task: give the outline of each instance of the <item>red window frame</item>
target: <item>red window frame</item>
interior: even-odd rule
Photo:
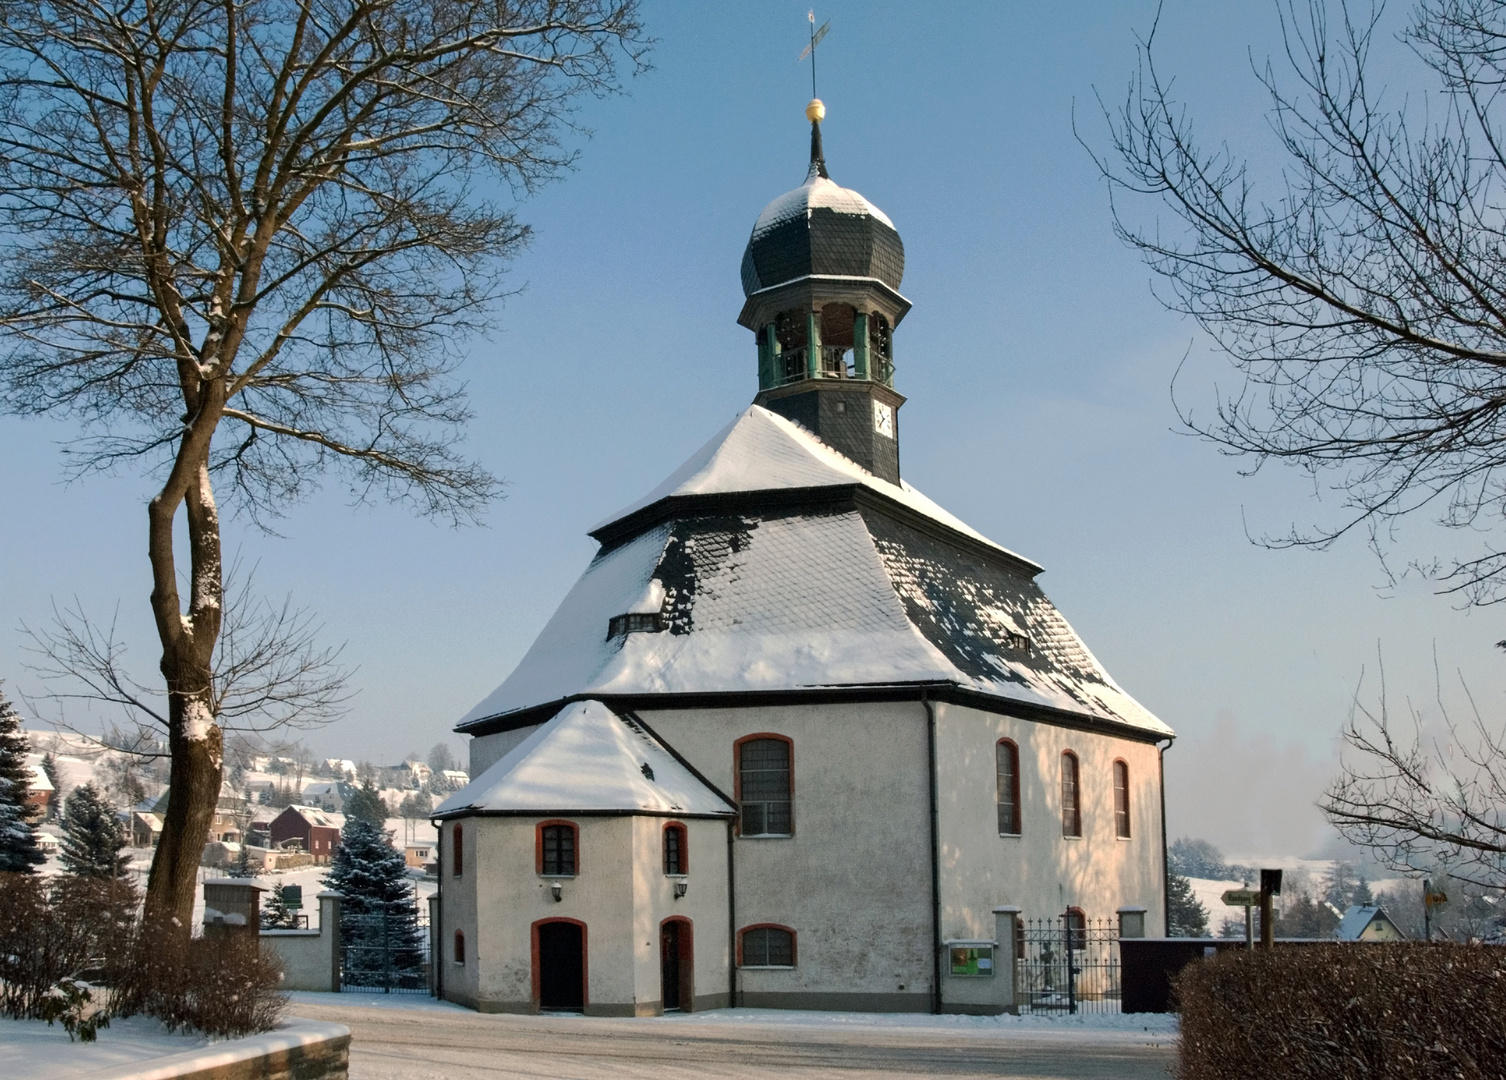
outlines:
[[[736,936],[736,964],[739,968],[744,967],[744,937],[749,931],[764,929],[775,929],[783,931],[790,935],[791,947],[791,963],[788,967],[793,968],[798,966],[798,932],[793,928],[785,924],[767,923],[750,924],[739,929]],[[761,968],[769,965],[756,965]],[[785,970],[781,964],[778,969]]]
[[[671,821],[664,825],[662,835],[664,874],[672,876],[683,876],[688,874],[689,861],[688,854],[688,829],[683,822]],[[678,846],[678,869],[670,869],[669,850],[669,836],[672,830],[677,834]]]
[[[754,836],[776,838],[794,837],[796,830],[794,807],[796,791],[793,739],[786,735],[770,732],[760,732],[743,736],[734,742],[733,784],[734,788],[734,801],[738,803],[739,812],[735,825],[736,835],[743,836],[741,807],[742,747],[749,742],[768,739],[784,742],[788,749],[788,785],[790,808],[789,833],[772,833],[748,834]]]
[[[1129,772],[1127,763],[1122,759],[1116,759],[1113,764],[1114,795],[1115,803],[1115,823],[1116,837],[1122,839],[1131,839]]]
[[[463,829],[457,821],[452,827],[452,877],[463,877],[464,865]]]
[[[552,827],[567,827],[573,832],[573,872],[569,874],[557,873],[548,874],[549,877],[579,877],[581,870],[581,857],[580,830],[575,822],[562,819],[551,819],[538,822],[536,829],[536,873],[541,876],[545,876],[544,861],[544,829]]]
[[[1065,838],[1082,838],[1081,789],[1081,775],[1080,760],[1074,751],[1068,749],[1062,753],[1061,765],[1062,832]]]
[[[452,959],[454,963],[462,965],[466,964],[465,937],[463,930],[457,929],[454,934]]]
[[[1020,787],[1020,758],[1018,746],[1012,739],[1002,738],[996,742],[996,789],[1003,787],[1000,781],[999,757],[1006,749],[1011,758],[1012,764],[1010,780],[1011,791],[996,790],[999,832],[1000,836],[1017,836],[1022,834],[1022,813]],[[1010,809],[1010,814],[1014,827],[1011,831],[1004,828],[1004,809],[1007,804]]]

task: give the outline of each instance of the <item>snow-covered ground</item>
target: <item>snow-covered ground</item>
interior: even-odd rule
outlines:
[[[95,1043],[71,1042],[61,1024],[50,1026],[39,1020],[15,1020],[0,1018],[0,1075],[17,1080],[60,1080],[65,1077],[77,1077],[199,1048],[210,1043],[204,1036],[171,1034],[157,1020],[140,1017],[113,1020],[109,1028],[101,1030]]]
[[[806,1029],[826,1031],[865,1031],[923,1030],[985,1035],[1062,1033],[1066,1038],[1078,1038],[1092,1032],[1145,1034],[1154,1043],[1175,1041],[1180,1028],[1176,1014],[1090,1014],[1038,1016],[981,1016],[787,1010],[738,1008],[709,1010],[635,1019],[634,1024],[659,1024],[672,1027],[730,1025],[751,1029]],[[372,1010],[427,1011],[481,1015],[462,1006],[424,996],[343,993],[295,992],[288,994],[294,1010],[309,1005]],[[539,1014],[535,1020],[581,1021],[579,1014]]]

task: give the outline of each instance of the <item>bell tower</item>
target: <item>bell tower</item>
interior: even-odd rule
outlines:
[[[769,203],[756,221],[742,261],[741,276],[746,299],[738,321],[756,334],[759,390],[754,402],[801,424],[834,449],[883,479],[899,483],[899,410],[905,399],[893,389],[894,361],[893,333],[911,305],[898,291],[904,270],[903,243],[889,218],[863,196],[830,180],[824,158],[820,125],[826,114],[822,101],[813,98],[805,110],[811,125],[811,159],[804,184]]]

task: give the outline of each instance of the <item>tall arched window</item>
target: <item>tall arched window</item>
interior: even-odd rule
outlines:
[[[1006,739],[998,741],[996,749],[997,797],[997,812],[998,830],[1001,835],[1018,835],[1021,831],[1020,783],[1018,747],[1011,741]]]
[[[664,874],[669,875],[684,875],[688,873],[688,857],[687,834],[685,826],[678,823],[671,823],[664,826],[663,836]]]
[[[463,877],[464,867],[463,832],[462,826],[457,823],[452,828],[452,873],[454,877]]]
[[[740,831],[743,836],[792,836],[792,753],[790,740],[784,737],[758,735],[740,740],[737,745],[737,797],[741,811]]]
[[[1130,826],[1130,803],[1128,769],[1127,764],[1122,760],[1116,760],[1113,764],[1115,819],[1116,837],[1128,839],[1131,835]]]
[[[537,872],[544,877],[572,877],[578,874],[578,833],[574,823],[559,821],[545,821],[538,826],[536,844],[536,858]]]
[[[454,963],[463,965],[466,961],[465,942],[465,937],[463,931],[457,929],[454,934],[453,955]]]
[[[1062,830],[1064,837],[1081,837],[1082,831],[1080,801],[1080,771],[1079,760],[1073,752],[1067,751],[1062,754],[1061,763]]]
[[[1074,907],[1067,910],[1065,914],[1065,927],[1067,931],[1071,948],[1075,951],[1085,950],[1087,943],[1087,924],[1084,912],[1080,909]]]

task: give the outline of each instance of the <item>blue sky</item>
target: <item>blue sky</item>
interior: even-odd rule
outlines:
[[[1120,100],[1157,5],[1126,1],[934,5],[833,3],[817,13],[834,24],[820,57],[826,155],[834,180],[864,193],[893,219],[907,246],[905,292],[915,307],[895,336],[905,478],[986,534],[1046,565],[1041,584],[1119,681],[1183,735],[1167,759],[1172,830],[1200,832],[1238,852],[1300,850],[1320,837],[1310,802],[1330,771],[1335,740],[1363,670],[1371,686],[1381,652],[1393,698],[1433,699],[1435,654],[1450,686],[1461,671],[1484,708],[1498,711],[1506,685],[1497,614],[1464,612],[1417,581],[1390,589],[1360,537],[1321,553],[1262,550],[1246,536],[1327,518],[1333,501],[1280,469],[1248,479],[1210,447],[1178,433],[1168,385],[1185,354],[1194,405],[1230,376],[1190,324],[1165,312],[1151,295],[1149,271],[1111,235],[1106,191],[1072,124],[1096,147],[1106,142],[1094,95]],[[804,3],[696,5],[647,3],[655,66],[618,97],[585,103],[579,169],[521,208],[537,239],[512,272],[517,287],[492,338],[471,343],[465,369],[476,413],[467,446],[510,485],[483,528],[450,530],[385,506],[352,508],[336,480],[283,520],[274,539],[231,520],[226,545],[257,565],[262,590],[312,608],[358,670],[351,716],[308,737],[315,749],[384,761],[430,745],[506,675],[595,550],[584,530],[656,484],[751,400],[757,386],[753,336],[737,325],[740,255],[758,210],[805,175],[809,71],[795,61],[807,31]],[[143,678],[153,672],[143,479],[127,474],[64,485],[58,449],[68,424],[1,417],[0,674],[12,695],[36,693],[19,624],[45,624],[55,600],[118,616]],[[1166,0],[1157,50],[1204,131],[1261,156],[1271,145],[1251,64],[1278,46],[1274,5]],[[1406,555],[1456,550],[1461,540],[1417,524],[1398,539]]]

